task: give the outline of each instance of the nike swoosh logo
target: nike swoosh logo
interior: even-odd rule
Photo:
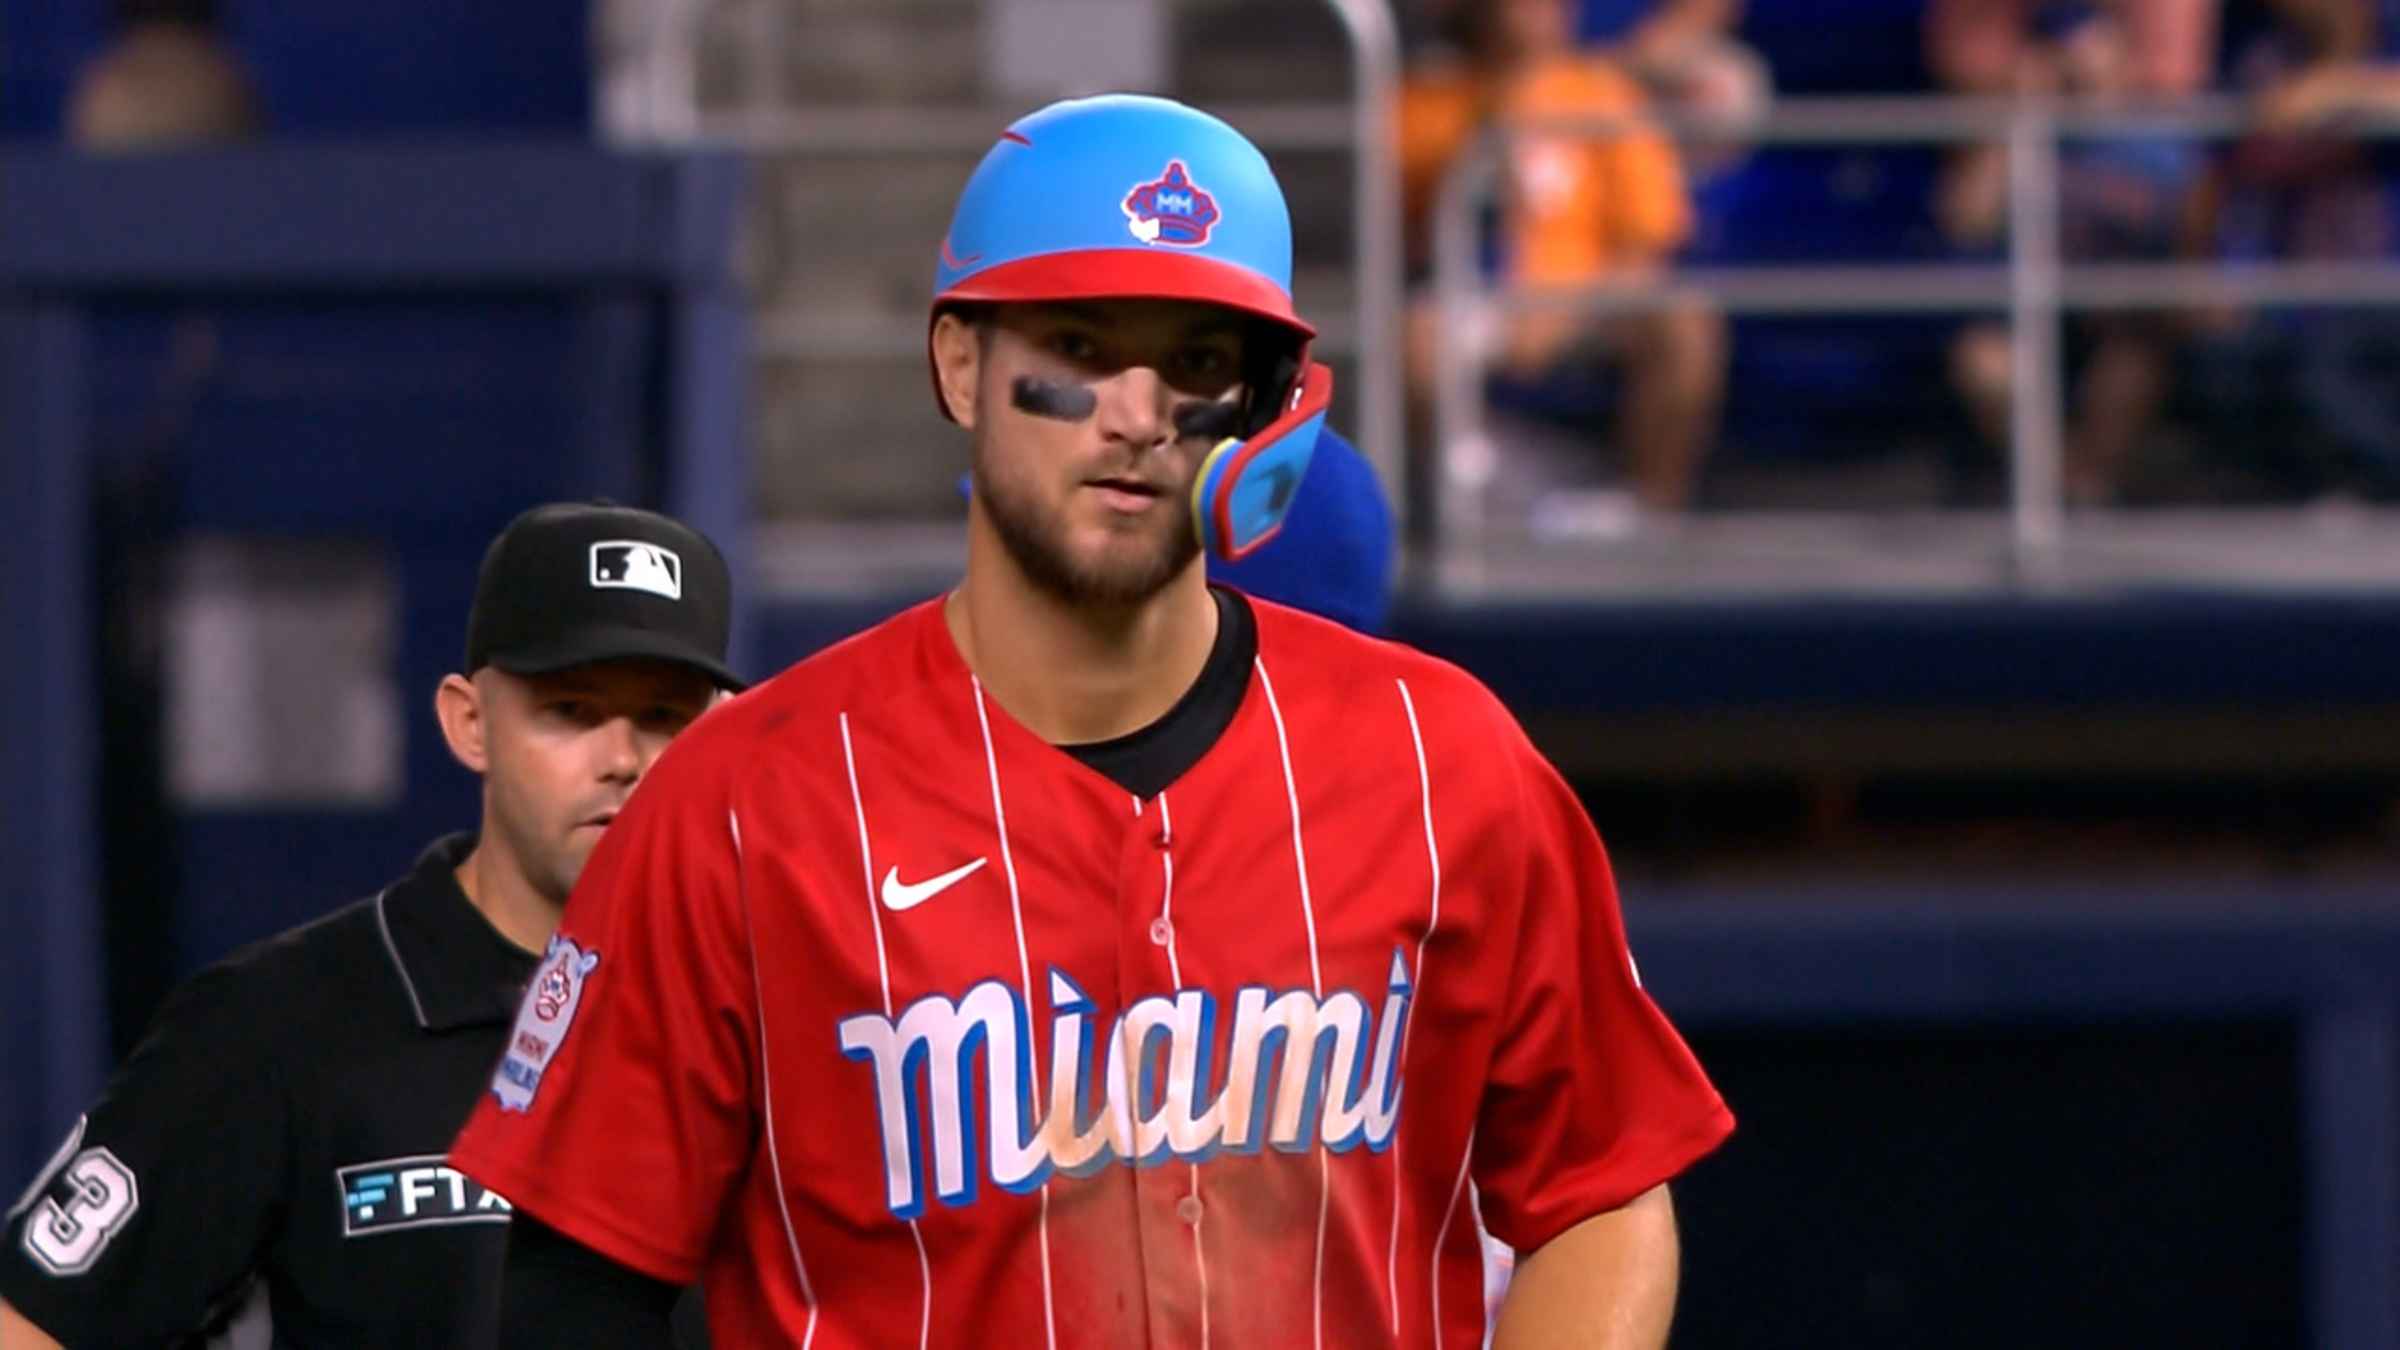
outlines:
[[[896,867],[888,871],[881,885],[881,896],[886,907],[895,912],[904,912],[925,902],[982,868],[988,859],[979,857],[971,862],[950,871],[917,883],[900,883]]]
[[[953,253],[949,239],[945,236],[940,245],[940,253],[944,265],[953,269],[964,269],[978,262],[984,255],[980,252],[961,258]]]

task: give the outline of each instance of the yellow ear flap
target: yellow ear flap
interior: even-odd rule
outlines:
[[[1214,484],[1220,472],[1243,443],[1240,438],[1226,437],[1218,442],[1203,460],[1194,479],[1190,504],[1197,537],[1205,544],[1210,540],[1213,528],[1209,510]]]
[[[1332,372],[1321,363],[1310,363],[1282,415],[1243,439],[1222,441],[1203,462],[1196,484],[1194,506],[1200,541],[1208,552],[1227,561],[1240,561],[1278,534],[1306,472],[1332,397]]]

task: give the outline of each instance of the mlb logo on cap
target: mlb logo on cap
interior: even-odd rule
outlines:
[[[597,541],[590,546],[590,586],[599,589],[636,589],[679,601],[682,595],[682,560],[673,550],[638,540]]]
[[[470,612],[464,670],[471,673],[489,665],[515,675],[545,674],[599,661],[663,660],[702,670],[723,688],[739,690],[744,683],[723,664],[730,634],[731,582],[725,559],[707,537],[669,516],[604,502],[544,504],[519,515],[490,545],[478,573],[476,599]]]

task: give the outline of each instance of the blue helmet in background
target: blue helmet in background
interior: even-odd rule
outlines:
[[[1392,509],[1374,467],[1329,424],[1320,433],[1295,504],[1296,517],[1288,528],[1237,563],[1211,557],[1207,572],[1213,582],[1229,583],[1255,596],[1315,613],[1373,635],[1385,632],[1393,598],[1395,547]]]
[[[1245,433],[1214,446],[1195,481],[1192,507],[1200,536],[1212,553],[1227,560],[1246,556],[1275,534],[1298,491],[1332,394],[1331,371],[1308,358],[1314,330],[1298,316],[1290,298],[1291,226],[1281,189],[1264,156],[1240,133],[1216,117],[1171,100],[1137,95],[1112,95],[1054,103],[1015,122],[984,156],[963,191],[939,253],[933,313],[951,305],[1134,298],[1184,300],[1223,306],[1257,319],[1266,340],[1253,342]]]

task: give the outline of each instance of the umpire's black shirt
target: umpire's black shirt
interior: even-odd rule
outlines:
[[[490,1075],[536,957],[503,938],[468,901],[453,877],[474,838],[459,834],[431,846],[408,876],[372,898],[240,951],[179,987],[78,1128],[8,1217],[0,1295],[67,1346],[196,1344],[239,1308],[252,1324],[262,1294],[276,1347],[476,1347],[492,1342],[508,1206],[442,1162]]]

